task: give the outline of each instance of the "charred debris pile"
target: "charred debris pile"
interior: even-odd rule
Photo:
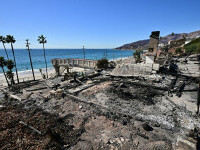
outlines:
[[[1,89],[6,98],[1,100],[0,123],[0,138],[0,145],[1,149],[17,148],[15,149],[39,148],[43,149],[47,148],[58,149],[128,149],[161,149],[184,148],[188,146],[191,148],[199,148],[199,133],[200,123],[199,117],[196,112],[199,97],[198,88],[199,78],[186,73],[190,69],[180,70],[178,68],[184,68],[183,65],[187,67],[187,64],[180,59],[172,58],[170,66],[161,68],[157,73],[150,74],[140,77],[131,77],[111,76],[112,69],[103,70],[95,72],[91,71],[87,74],[73,74],[65,76],[60,76],[52,79],[32,81],[21,83],[14,86],[10,89]]]

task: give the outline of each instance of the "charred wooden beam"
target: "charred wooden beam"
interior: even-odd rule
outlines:
[[[160,87],[152,85],[145,84],[137,82],[127,82],[125,83],[137,86],[146,87],[155,89],[160,90],[168,91],[168,88],[166,87]]]
[[[185,87],[185,82],[181,82],[179,86],[177,88],[176,93],[177,97],[179,97],[180,98]]]
[[[125,82],[126,84],[138,86],[150,88],[157,89],[158,90],[169,91],[169,87],[159,87],[154,85],[150,85],[142,83],[136,82]],[[177,92],[177,90],[180,90],[181,89],[181,90],[181,92],[193,92],[198,91],[198,88],[190,89],[186,89],[185,90],[182,86],[184,85],[181,86],[177,88],[179,89],[173,91],[170,92]],[[183,88],[182,90],[181,87],[182,88]]]
[[[22,121],[19,122],[19,123],[27,127],[35,132],[39,134],[42,134],[41,131],[40,131],[33,127]]]
[[[189,80],[193,80],[200,81],[200,78],[199,77],[195,77],[184,75],[183,74],[170,72],[166,70],[162,71],[161,73],[169,75],[174,76],[178,78],[182,77],[188,79]]]
[[[173,89],[176,84],[177,80],[177,76],[174,80],[173,78],[172,81],[168,89],[168,94],[170,94],[172,89]]]

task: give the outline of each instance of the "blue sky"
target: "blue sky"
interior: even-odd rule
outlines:
[[[31,44],[31,48],[42,48],[37,42],[38,35],[44,34],[47,38],[48,43],[46,45],[47,48],[80,48],[84,45],[88,48],[114,48],[124,44],[143,39],[147,39],[153,30],[160,30],[162,36],[175,32],[175,33],[190,32],[200,30],[200,0],[8,0],[0,0],[0,8],[1,12],[0,19],[1,20],[0,27],[0,35],[5,35],[9,34],[14,35],[17,41],[14,46],[17,48],[25,48],[25,39],[30,39]],[[0,49],[3,47],[0,43]]]

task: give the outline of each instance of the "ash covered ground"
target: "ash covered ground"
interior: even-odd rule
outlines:
[[[62,77],[47,80],[33,81],[18,84],[9,91],[4,89],[5,98],[2,98],[0,106],[0,149],[68,149],[72,150],[81,149],[120,149],[124,150],[129,149],[163,149],[199,149],[199,130],[200,126],[199,117],[196,113],[197,87],[196,80],[190,79],[183,77],[178,77],[173,87],[169,88],[175,78],[171,75],[161,74],[152,75],[145,78],[137,78],[115,77],[107,75],[109,71],[90,78],[88,77],[82,78],[77,81],[73,80],[61,81]]]

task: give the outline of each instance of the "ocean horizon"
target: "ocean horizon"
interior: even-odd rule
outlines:
[[[109,60],[117,59],[126,57],[133,56],[134,50],[122,50],[104,49],[85,49],[85,59],[89,59],[96,60],[104,58],[106,58]],[[47,64],[48,68],[52,68],[51,59],[56,58],[78,58],[83,59],[84,57],[83,49],[46,49],[46,54]],[[24,49],[15,49],[15,55],[17,66],[18,72],[27,72],[31,70],[30,61],[28,53],[28,50]],[[43,49],[32,49],[31,52],[31,56],[34,70],[38,69],[42,69],[45,68],[45,64],[44,57]],[[4,49],[1,49],[0,52],[0,56],[3,56],[6,60],[7,58],[7,57]],[[8,55],[10,57],[8,58],[13,60],[12,50],[11,49],[7,49]],[[0,73],[2,73],[2,69],[0,69]],[[12,70],[15,71],[15,69]],[[6,66],[5,69],[6,71]]]

